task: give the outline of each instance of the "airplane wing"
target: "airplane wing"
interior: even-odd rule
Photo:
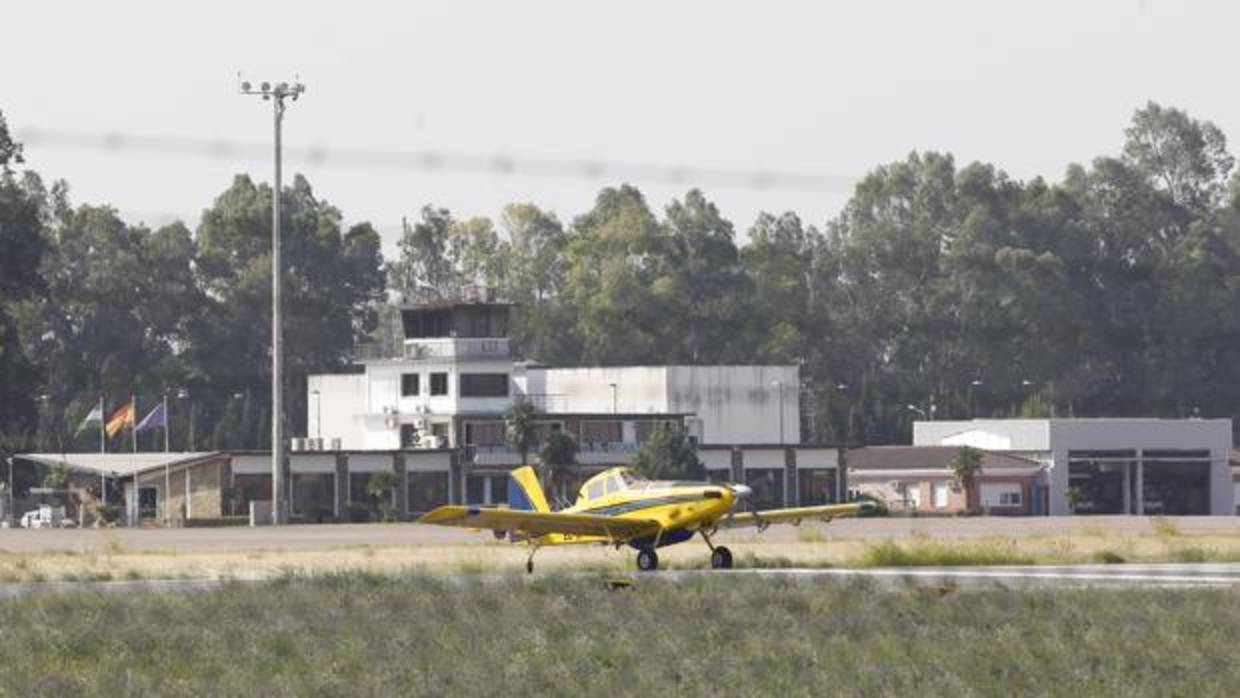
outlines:
[[[747,526],[756,526],[762,528],[775,523],[799,523],[804,520],[828,520],[839,517],[859,515],[870,512],[875,506],[869,502],[856,502],[854,503],[779,509],[752,512],[738,512],[720,519],[717,526],[724,528]]]
[[[555,512],[541,512],[485,507],[450,505],[436,508],[417,519],[416,523],[518,532],[531,536],[538,536],[546,534],[562,534],[570,536],[599,536],[615,541],[625,541],[656,533],[660,529],[656,521],[584,514],[575,514]]]

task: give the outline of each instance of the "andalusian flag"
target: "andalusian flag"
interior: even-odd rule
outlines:
[[[76,436],[93,423],[103,423],[103,403],[101,399],[97,405],[93,408],[80,424],[74,434]]]
[[[135,423],[135,407],[133,397],[131,400],[115,410],[107,419],[105,429],[109,438],[113,438],[125,428],[128,427],[132,428]]]

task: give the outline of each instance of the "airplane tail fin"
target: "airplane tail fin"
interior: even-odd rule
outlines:
[[[512,471],[508,483],[508,504],[510,509],[517,510],[543,512],[549,512],[550,508],[535,471],[532,466],[523,466]]]

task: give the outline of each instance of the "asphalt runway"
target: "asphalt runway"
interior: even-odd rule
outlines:
[[[918,567],[850,569],[797,569],[665,570],[653,573],[636,572],[610,575],[594,572],[570,575],[606,584],[620,580],[637,584],[658,583],[677,583],[705,576],[779,578],[805,582],[850,581],[865,580],[880,589],[894,591],[916,588],[947,590],[1040,590],[1070,588],[1149,589],[1188,589],[1240,587],[1240,563],[1205,563],[1200,564],[1130,564],[1108,565],[959,567]],[[261,584],[270,578],[257,576],[225,579],[199,579],[31,582],[0,584],[0,599],[51,593],[190,593],[219,590],[231,584]],[[472,575],[445,575],[445,579],[461,584],[528,582],[548,577],[540,574]]]

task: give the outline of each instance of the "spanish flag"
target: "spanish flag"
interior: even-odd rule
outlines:
[[[109,438],[113,438],[126,427],[132,428],[135,423],[135,407],[133,397],[131,400],[118,408],[110,414],[106,422],[105,430]]]

